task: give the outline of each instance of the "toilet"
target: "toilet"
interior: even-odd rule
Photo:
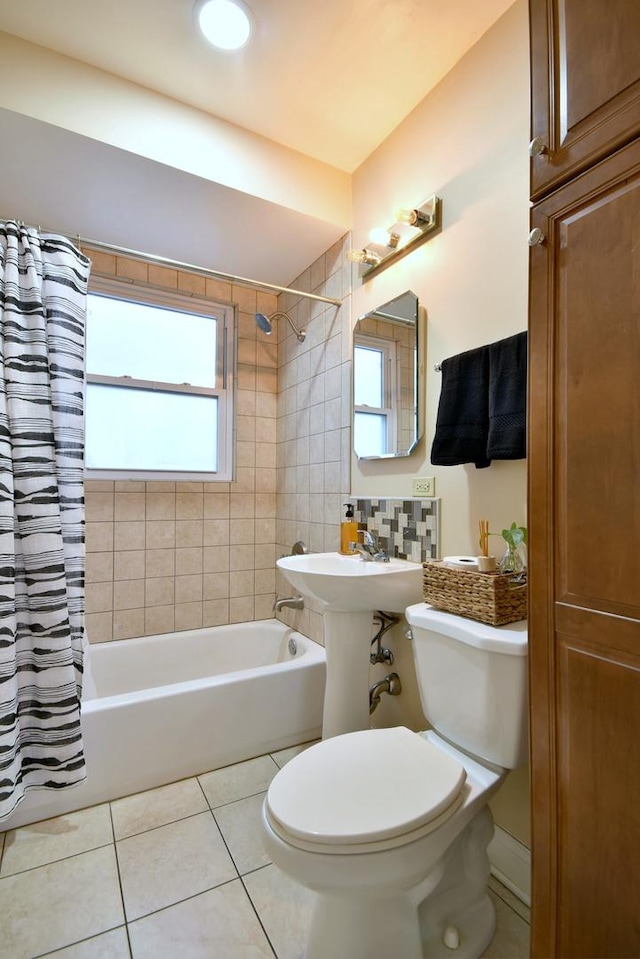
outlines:
[[[422,706],[431,728],[419,733],[403,727],[360,730],[325,739],[293,758],[273,779],[263,805],[261,825],[264,845],[274,864],[294,880],[317,894],[303,959],[423,959],[427,957],[473,959],[484,952],[495,932],[495,913],[487,891],[489,868],[487,848],[494,830],[488,802],[509,771],[527,760],[527,630],[525,621],[497,628],[449,614],[420,603],[406,609]]]

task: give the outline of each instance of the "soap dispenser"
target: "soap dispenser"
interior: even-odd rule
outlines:
[[[350,544],[357,541],[358,525],[354,518],[353,506],[349,503],[345,503],[346,511],[345,518],[341,524],[340,543],[340,548],[339,552],[344,555],[353,555],[357,553],[357,550],[350,548]]]

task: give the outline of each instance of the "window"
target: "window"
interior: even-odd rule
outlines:
[[[228,480],[232,478],[233,372],[234,319],[233,308],[197,298],[127,286],[113,281],[95,280],[88,297],[86,340],[85,469],[88,478],[171,479],[190,474],[190,478]]]
[[[396,418],[393,409],[393,400],[395,385],[395,342],[371,335],[359,334],[355,337],[353,362],[354,370],[354,451],[362,458],[370,456],[384,456],[395,449]]]

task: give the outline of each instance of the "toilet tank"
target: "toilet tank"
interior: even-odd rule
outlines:
[[[414,660],[423,710],[431,726],[447,740],[476,756],[507,769],[513,769],[526,763],[528,754],[528,638],[526,621],[495,627],[437,610],[423,602],[406,608],[405,615],[411,628]]]

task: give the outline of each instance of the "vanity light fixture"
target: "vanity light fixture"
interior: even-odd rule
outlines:
[[[396,214],[396,221],[385,230],[381,229],[372,230],[370,234],[371,244],[362,250],[350,250],[347,256],[348,260],[361,264],[360,276],[363,281],[371,277],[397,260],[411,252],[431,236],[440,231],[442,223],[442,200],[434,194],[417,207],[399,210]]]
[[[245,46],[251,35],[251,18],[248,10],[242,0],[198,0],[194,9],[195,18],[202,33],[211,44],[219,49],[226,50],[238,50]]]

